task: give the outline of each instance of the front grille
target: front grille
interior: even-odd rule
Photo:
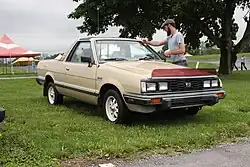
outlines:
[[[178,79],[174,80],[170,80],[169,83],[169,91],[183,91],[198,90],[202,90],[203,88],[203,80],[201,79]]]

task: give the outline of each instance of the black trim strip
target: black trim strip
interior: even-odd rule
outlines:
[[[67,86],[56,83],[55,82],[55,86],[56,86],[68,89],[75,91],[76,91],[87,94],[94,96],[99,96],[99,94],[92,92],[80,89]]]
[[[137,99],[132,97],[126,96],[124,96],[124,98],[126,102],[127,103],[131,104],[144,105],[151,105],[151,99]]]
[[[37,78],[36,77],[36,82],[40,85],[42,85],[45,81],[45,79]]]
[[[0,107],[0,123],[4,121],[5,117],[5,109]]]

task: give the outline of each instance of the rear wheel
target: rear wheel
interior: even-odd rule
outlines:
[[[63,95],[60,94],[57,90],[53,82],[50,82],[47,87],[47,96],[49,104],[54,105],[62,104],[63,102]]]
[[[202,107],[192,107],[187,109],[183,112],[187,115],[197,115],[199,111],[200,111]]]
[[[123,101],[119,93],[115,90],[111,89],[106,92],[104,96],[103,101],[102,107],[104,112],[105,112],[105,118],[111,122],[116,123],[123,123],[127,122],[129,113],[129,111]]]

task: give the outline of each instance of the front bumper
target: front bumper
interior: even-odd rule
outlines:
[[[226,95],[225,91],[223,90],[214,90],[212,91],[193,92],[181,93],[162,94],[160,95],[143,95],[129,94],[125,94],[124,97],[125,101],[130,109],[133,110],[140,112],[152,112],[152,110],[160,109],[164,110],[169,109],[173,109],[184,108],[209,105],[209,106],[214,105],[219,102],[220,99],[224,99]],[[150,108],[149,111],[147,111],[147,108]],[[140,110],[146,110],[144,111],[138,111]]]
[[[5,109],[4,108],[0,108],[0,123],[4,121],[5,117]]]

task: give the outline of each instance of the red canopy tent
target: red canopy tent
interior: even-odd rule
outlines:
[[[0,58],[9,58],[26,57],[33,57],[41,55],[39,54],[41,53],[31,51],[16,44],[5,34],[4,36],[0,38]]]
[[[0,58],[14,58],[27,57],[31,57],[40,56],[41,54],[42,53],[34,52],[32,51],[22,47],[13,42],[5,33],[0,39]],[[13,74],[13,66],[11,66],[11,70]],[[7,69],[7,64],[6,67]]]

